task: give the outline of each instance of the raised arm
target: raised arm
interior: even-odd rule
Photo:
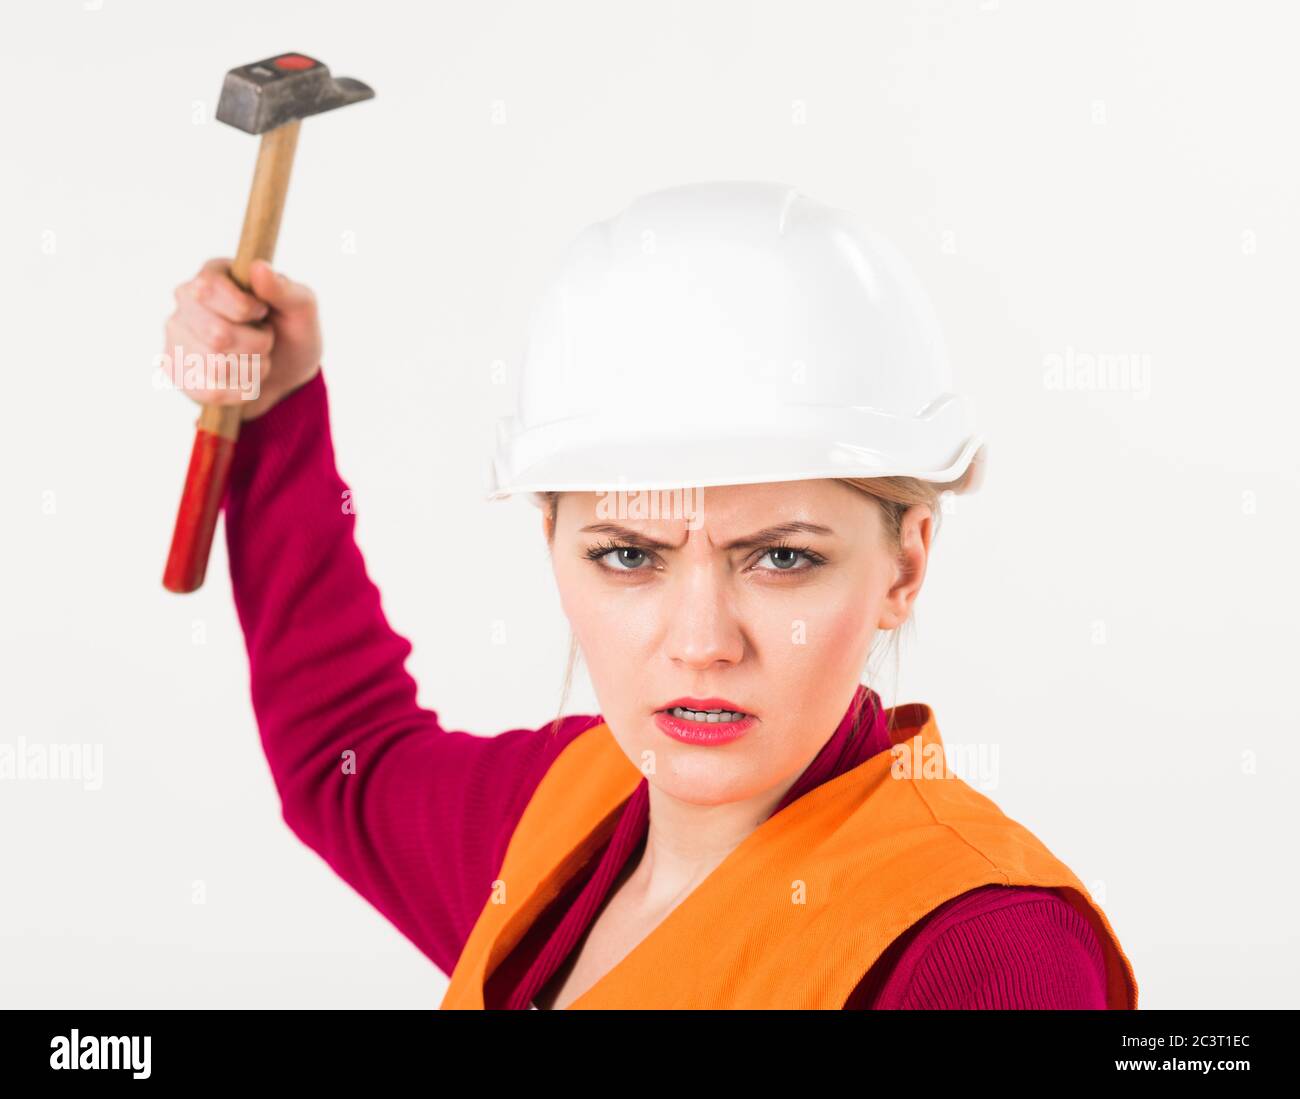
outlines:
[[[286,824],[445,972],[450,972],[497,875],[506,843],[536,782],[564,743],[599,718],[570,717],[553,737],[548,725],[485,736],[441,728],[436,712],[418,706],[415,682],[403,667],[412,645],[390,627],[354,536],[355,516],[347,486],[336,469],[324,372],[289,357],[315,325],[315,304],[306,288],[255,271],[254,288],[270,306],[269,315],[256,321],[259,302],[245,302],[216,261],[203,269],[214,282],[193,300],[226,315],[220,324],[189,304],[168,337],[199,352],[274,342],[272,376],[280,376],[283,391],[243,420],[223,506],[234,600],[248,650],[252,704]],[[206,326],[226,328],[206,343],[194,331]]]
[[[240,432],[225,506],[227,543],[235,602],[248,647],[253,708],[288,826],[441,967],[449,973],[491,888],[511,832],[531,791],[559,747],[594,719],[569,719],[555,738],[547,728],[512,730],[490,738],[442,728],[435,712],[418,706],[416,683],[403,667],[412,645],[390,627],[357,545],[347,487],[335,469],[324,372]]]

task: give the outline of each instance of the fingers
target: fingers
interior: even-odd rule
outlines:
[[[229,260],[224,257],[206,261],[194,279],[177,287],[175,294],[178,305],[185,301],[198,302],[230,322],[249,323],[264,319],[269,314],[268,306],[255,295],[240,288],[229,274]]]
[[[206,352],[268,355],[274,345],[275,333],[273,327],[237,323],[204,302],[199,301],[188,295],[182,295],[177,298],[176,314],[202,346],[189,349]]]
[[[296,282],[277,272],[264,260],[255,260],[250,269],[250,282],[257,297],[266,302],[277,311],[285,313],[312,312],[316,309],[315,294],[308,285]]]
[[[245,395],[251,388],[255,398],[271,369],[271,359],[260,348],[268,345],[265,332],[245,326],[232,326],[230,338],[217,345],[210,344],[203,333],[195,330],[179,308],[166,323],[165,338],[167,350],[165,371],[171,384],[184,390],[195,401],[206,404],[232,404],[250,399]],[[244,360],[226,360],[226,369],[219,371],[214,367],[217,357],[247,355]],[[256,333],[258,350],[240,350],[247,346],[245,333]],[[174,352],[178,348],[185,358],[178,364]],[[192,355],[200,356],[197,360],[189,360]]]
[[[311,288],[277,273],[264,261],[256,261],[250,266],[248,291],[239,285],[230,274],[231,259],[222,257],[206,261],[195,276],[175,289],[175,308],[167,320],[164,351],[159,360],[172,388],[180,388],[200,404],[229,404],[246,400],[245,416],[273,393],[262,393],[261,382],[275,369],[282,392],[289,392],[319,369],[321,345],[316,298]]]

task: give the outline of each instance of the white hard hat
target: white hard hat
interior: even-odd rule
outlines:
[[[896,249],[845,211],[824,205],[788,185],[757,181],[715,181],[678,186],[643,195],[615,217],[590,225],[568,246],[532,314],[515,415],[501,418],[488,479],[489,500],[548,491],[654,490],[822,478],[906,475],[934,482],[955,482],[966,473],[984,440],[972,431],[964,401],[955,393],[939,327],[924,291]],[[975,488],[982,459],[957,489]]]

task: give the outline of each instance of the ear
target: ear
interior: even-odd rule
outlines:
[[[925,577],[933,526],[933,518],[930,509],[923,505],[915,505],[907,510],[902,517],[899,537],[900,547],[896,563],[897,580],[887,593],[883,603],[878,629],[894,629],[900,627],[910,615],[914,601],[919,594]]]

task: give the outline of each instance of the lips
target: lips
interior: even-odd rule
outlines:
[[[727,699],[715,697],[705,698],[681,697],[664,704],[657,712],[667,712],[676,707],[697,711],[716,710],[723,710],[738,713],[751,714],[746,708]]]
[[[694,747],[718,747],[737,740],[745,735],[758,724],[758,719],[750,714],[737,720],[711,721],[705,722],[677,717],[671,711],[657,712],[653,720],[660,730],[668,737]]]

